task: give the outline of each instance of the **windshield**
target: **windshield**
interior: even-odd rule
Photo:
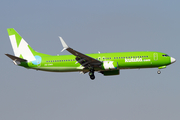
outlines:
[[[165,57],[168,56],[170,56],[166,54],[165,55],[161,55]]]

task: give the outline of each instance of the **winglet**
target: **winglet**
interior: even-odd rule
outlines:
[[[69,48],[62,38],[63,37],[59,37],[63,47],[64,47],[62,51],[60,52],[62,52],[68,48]]]

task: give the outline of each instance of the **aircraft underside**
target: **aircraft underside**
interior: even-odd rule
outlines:
[[[42,71],[53,72],[79,72],[84,74],[89,73],[89,78],[90,76],[91,80],[94,80],[95,78],[95,72],[97,72],[103,74],[105,76],[119,75],[120,74],[120,70],[131,69],[138,69],[149,68],[153,68],[151,67],[128,67],[124,68],[126,67],[119,68],[112,70],[104,70],[97,68],[93,69],[95,68],[87,69],[81,69],[74,67],[36,67],[32,68],[29,69],[33,69]],[[162,72],[158,69],[157,73],[159,74]],[[156,68],[158,67],[153,67]]]

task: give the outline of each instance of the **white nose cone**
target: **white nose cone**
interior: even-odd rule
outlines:
[[[171,58],[171,63],[177,62],[176,61],[176,59],[172,57]]]

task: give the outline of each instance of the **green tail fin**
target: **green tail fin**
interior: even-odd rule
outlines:
[[[14,53],[15,56],[20,58],[25,59],[29,61],[33,61],[36,60],[35,56],[49,56],[49,55],[41,53],[39,53],[33,50],[25,40],[16,32],[14,28],[9,28],[7,29],[11,43]]]

